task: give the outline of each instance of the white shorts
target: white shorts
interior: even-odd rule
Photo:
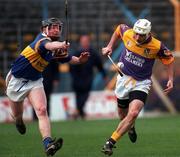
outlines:
[[[30,90],[37,88],[41,88],[42,87],[43,89],[43,82],[42,84],[43,78],[41,78],[35,81],[28,80],[23,78],[15,78],[11,73],[10,71],[7,75],[6,80],[6,87],[7,85],[6,93],[7,95],[12,101],[17,102],[23,101],[27,96]]]
[[[138,91],[142,91],[148,94],[151,86],[152,85],[152,81],[149,79],[144,80],[142,81],[138,81],[134,79],[130,76],[128,76],[124,74],[123,74],[122,78],[119,74],[117,77],[117,81],[116,84],[115,93],[116,97],[120,99],[129,99],[129,94],[130,92],[138,90]]]

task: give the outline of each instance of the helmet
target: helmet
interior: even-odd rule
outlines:
[[[41,28],[42,32],[43,32],[54,41],[57,41],[59,38],[62,31],[62,25],[63,25],[61,21],[57,18],[56,18],[52,17],[54,18],[49,18],[42,21],[42,24]],[[42,29],[46,28],[44,29],[46,29],[47,26],[48,30],[51,26],[52,25],[57,25],[55,24],[59,25],[59,27],[60,33],[58,34],[49,34],[49,32]]]
[[[146,19],[140,19],[136,21],[133,27],[133,31],[136,33],[140,34],[145,35],[149,34],[151,30],[151,22]]]
[[[42,21],[42,27],[51,26],[49,25],[56,24],[60,24],[58,25],[62,26],[62,22],[57,18],[52,17],[54,18],[49,18]]]

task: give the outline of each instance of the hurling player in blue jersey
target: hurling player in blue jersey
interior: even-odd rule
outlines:
[[[12,115],[15,121],[16,127],[20,134],[26,134],[26,128],[22,118],[23,114],[23,100],[27,97],[32,105],[35,111],[38,118],[39,124],[39,128],[43,141],[43,143],[47,156],[51,155],[52,157],[62,146],[63,142],[62,138],[56,139],[58,140],[53,140],[51,136],[51,131],[49,118],[47,112],[46,105],[47,107],[47,102],[42,82],[43,80],[42,73],[51,60],[62,62],[60,63],[68,62],[72,64],[80,64],[85,62],[88,60],[89,54],[88,52],[82,52],[79,57],[71,56],[66,52],[69,46],[66,42],[59,42],[58,40],[61,34],[62,29],[62,25],[61,21],[57,18],[50,18],[42,21],[42,30],[37,36],[34,41],[25,48],[14,62],[12,66],[10,71],[7,76],[6,79],[7,88],[6,93],[9,98],[11,103]]]
[[[110,41],[106,47],[102,49],[103,55],[111,55],[114,44],[120,39],[124,43],[124,48],[121,54],[119,61],[120,68],[123,74],[123,76],[118,75],[116,85],[115,92],[117,99],[118,111],[121,121],[116,129],[111,136],[106,142],[102,149],[102,152],[107,155],[112,155],[114,146],[117,141],[122,138],[125,133],[128,133],[131,142],[135,143],[137,139],[137,135],[135,129],[135,121],[137,117],[144,105],[152,83],[151,78],[153,65],[156,59],[159,59],[163,63],[167,69],[168,78],[166,87],[164,91],[167,94],[172,90],[173,86],[173,66],[174,58],[170,50],[160,41],[154,38],[151,33],[151,22],[146,19],[140,19],[134,24],[133,29],[124,24],[120,24],[116,29],[112,36]]]

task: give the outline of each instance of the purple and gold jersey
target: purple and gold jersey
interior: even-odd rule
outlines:
[[[51,41],[52,40],[44,35],[45,34],[40,33],[33,42],[29,45],[22,51],[20,55],[14,62],[11,69],[11,73],[17,78],[22,78],[30,80],[36,80],[42,77],[42,73],[49,63],[52,58],[53,60],[53,52],[50,51],[45,48],[45,45],[46,43]],[[58,60],[62,63],[71,61],[72,56],[68,55],[66,58],[62,58]]]
[[[120,60],[124,65],[123,69],[122,67],[122,72],[127,75],[132,76],[134,79],[139,80],[143,80],[148,79],[150,78],[152,74],[152,70],[155,59],[160,59],[162,63],[167,65],[173,62],[174,58],[169,50],[163,45],[161,41],[158,40],[151,36],[142,44],[137,44],[136,40],[134,38],[134,34],[133,29],[129,28],[126,24],[122,24],[117,27],[115,31],[119,38],[121,38],[124,44],[123,52],[121,53]]]

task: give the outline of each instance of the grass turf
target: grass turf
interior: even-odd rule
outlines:
[[[136,122],[136,128],[138,135],[138,139],[136,143],[132,144],[129,140],[127,134],[116,144],[117,148],[114,150],[113,157],[180,157],[180,118],[177,116],[168,117],[154,118],[148,118],[138,119]],[[109,138],[112,133],[118,124],[118,120],[94,120],[92,121],[74,121],[56,122],[52,123],[52,133],[53,137],[63,137],[64,141],[64,144],[62,149],[56,153],[55,157],[104,157],[105,155],[100,152],[101,149],[107,138]],[[0,124],[0,157],[45,157],[44,151],[42,146],[41,137],[38,130],[38,122],[26,123],[27,131],[26,135],[19,135],[16,130],[13,124]]]

